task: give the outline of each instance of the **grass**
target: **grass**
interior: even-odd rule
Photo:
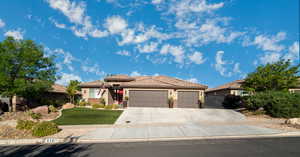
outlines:
[[[124,111],[116,110],[101,110],[85,108],[75,108],[71,109],[67,109],[62,111],[62,116],[57,119],[53,120],[53,122],[59,125],[75,125],[94,124],[113,124],[121,114]]]

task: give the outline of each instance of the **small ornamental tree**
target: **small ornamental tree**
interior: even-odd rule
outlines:
[[[56,71],[55,65],[53,61],[53,57],[48,57],[44,55],[43,48],[42,46],[38,45],[32,40],[16,40],[11,37],[7,37],[4,41],[0,42],[0,95],[10,97],[10,104],[9,108],[11,112],[16,110],[16,104],[12,104],[12,97],[17,96],[26,97],[35,93],[41,93],[50,89],[52,85],[56,79],[55,75]]]
[[[78,90],[80,90],[80,87],[78,86],[80,83],[80,82],[76,80],[71,80],[69,83],[68,87],[67,85],[67,92],[69,96],[70,101],[73,105],[75,102],[75,96]]]
[[[290,88],[294,87],[299,83],[298,80],[299,76],[296,75],[299,71],[300,64],[295,66],[292,66],[290,60],[281,60],[272,64],[269,63],[265,65],[258,66],[254,72],[248,74],[248,75],[242,85],[243,88],[248,91],[252,92],[277,91],[286,91]]]

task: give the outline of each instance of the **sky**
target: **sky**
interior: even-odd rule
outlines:
[[[57,83],[66,85],[69,81],[74,79],[85,82],[102,79],[109,74],[127,74],[131,76],[150,75],[166,75],[214,87],[234,80],[246,78],[248,72],[253,72],[257,66],[275,62],[281,59],[290,59],[295,66],[299,61],[299,0],[144,0],[15,0],[0,0],[0,41],[4,40],[7,36],[11,36],[18,40],[27,39],[33,40],[38,44],[43,46],[46,55],[55,55],[58,79]]]

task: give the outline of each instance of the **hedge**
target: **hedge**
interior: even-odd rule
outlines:
[[[300,117],[300,95],[287,92],[277,91],[268,91],[266,92],[262,92],[256,93],[253,95],[243,98],[243,100],[245,103],[245,107],[250,110],[254,111],[260,108],[263,108],[266,112],[269,115],[273,117],[287,118],[291,118]]]

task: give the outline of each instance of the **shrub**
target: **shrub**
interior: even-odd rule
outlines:
[[[82,107],[87,105],[88,104],[84,101],[82,101],[78,103],[79,106],[83,106]]]
[[[119,107],[119,105],[117,104],[112,104],[112,109],[118,109]]]
[[[267,102],[265,98],[266,97],[265,93],[261,92],[255,94],[254,95],[246,96],[242,98],[245,106],[248,110],[255,111],[259,109],[259,108],[263,108],[264,106]]]
[[[100,104],[101,104],[105,105],[106,103],[105,99],[104,98],[100,98]]]
[[[35,125],[32,130],[32,135],[38,137],[42,137],[51,135],[55,134],[59,132],[59,128],[58,127],[55,123],[46,121],[45,122],[41,122]]]
[[[168,98],[168,103],[170,108],[173,108],[174,102],[174,101],[173,97],[169,97],[171,98]]]
[[[271,116],[274,117],[292,118],[300,116],[300,95],[298,94],[292,94],[288,92],[274,91],[267,91],[269,92],[265,92],[257,93],[246,98],[245,101],[246,107],[250,109],[251,110],[256,110],[260,107],[263,107],[266,113]]]
[[[235,96],[237,95],[228,94],[230,95],[226,95],[222,104],[224,108],[231,109],[236,109],[242,107],[242,100],[240,96]]]
[[[92,108],[104,108],[104,105],[102,104],[94,104],[93,103]]]
[[[107,105],[103,108],[106,109],[111,110],[113,107],[113,105]]]
[[[37,120],[41,119],[42,115],[39,113],[37,113],[31,112],[30,115],[32,119]]]
[[[23,130],[31,130],[34,126],[35,124],[36,126],[36,123],[32,121],[28,120],[18,120],[17,123],[16,129]]]
[[[57,108],[53,105],[50,105],[49,107],[49,111],[52,112],[58,112]]]

